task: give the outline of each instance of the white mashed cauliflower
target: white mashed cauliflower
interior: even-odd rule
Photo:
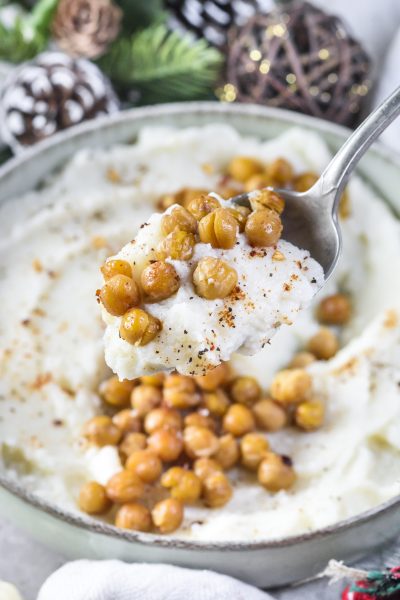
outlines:
[[[266,248],[254,248],[248,244],[245,234],[239,233],[234,247],[228,250],[216,249],[209,244],[200,243],[196,244],[193,257],[187,261],[166,259],[175,267],[180,279],[180,286],[177,293],[161,302],[144,305],[144,309],[162,322],[162,330],[153,341],[144,346],[133,345],[122,339],[119,334],[121,318],[112,316],[104,308],[102,313],[107,326],[105,334],[105,355],[107,364],[122,379],[132,379],[139,376],[174,368],[186,375],[201,374],[224,361],[228,361],[234,352],[252,355],[268,344],[282,324],[291,325],[301,309],[310,304],[313,297],[323,283],[323,272],[321,266],[305,251],[282,239],[275,246]],[[192,274],[198,263],[204,256],[221,259],[234,268],[238,276],[238,282],[232,293],[224,299],[209,300],[202,298],[197,294],[192,281]],[[155,248],[163,238],[161,227],[163,215],[155,213],[139,231],[135,239],[127,244],[114,258],[129,262],[137,279],[155,257]],[[230,204],[218,198],[222,207],[226,207]],[[167,209],[166,214],[170,214],[176,206]],[[280,257],[276,260],[277,251]]]
[[[306,170],[322,171],[331,155],[319,136],[294,128],[278,138],[265,142],[243,137],[226,125],[213,125],[179,131],[146,129],[135,145],[92,151],[82,151],[42,188],[0,206],[0,295],[3,303],[0,324],[0,470],[40,496],[71,512],[77,511],[76,499],[80,486],[90,478],[103,482],[122,467],[115,447],[89,448],[81,443],[81,425],[101,409],[97,385],[110,374],[104,363],[102,339],[104,327],[95,301],[94,290],[102,285],[99,265],[131,239],[133,231],[150,216],[159,194],[172,193],[185,186],[215,190],[219,174],[234,155],[245,154],[269,161],[281,155],[291,161],[297,173]],[[400,493],[400,224],[386,205],[361,179],[354,177],[349,186],[350,214],[342,223],[344,252],[337,270],[322,295],[343,291],[352,295],[355,315],[340,333],[342,349],[331,361],[315,363],[311,368],[316,390],[326,405],[327,419],[321,430],[306,434],[287,429],[269,436],[273,450],[291,455],[299,478],[292,491],[270,494],[241,472],[231,502],[221,509],[188,508],[183,526],[173,535],[197,540],[242,540],[271,539],[317,529],[373,507]],[[293,326],[282,328],[263,351],[255,356],[234,355],[232,363],[238,372],[256,376],[266,390],[276,369],[283,368],[318,328],[312,307],[301,312]],[[203,168],[206,163],[214,165],[215,173]]]

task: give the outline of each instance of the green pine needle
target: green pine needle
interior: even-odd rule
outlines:
[[[154,25],[130,37],[122,37],[113,44],[108,53],[98,61],[100,66],[111,78],[116,86],[125,91],[133,89],[139,91],[141,103],[158,103],[172,101],[202,99],[210,96],[220,71],[223,62],[222,55],[203,40],[193,41],[189,37],[168,31],[165,25]]]

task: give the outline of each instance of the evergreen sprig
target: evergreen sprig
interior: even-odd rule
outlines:
[[[113,43],[108,52],[99,62],[100,66],[111,78],[114,84],[123,91],[134,89],[140,93],[140,103],[158,103],[170,101],[202,99],[210,96],[223,62],[222,55],[215,49],[209,46],[205,40],[194,41],[190,38],[168,30],[164,24],[151,26],[129,37],[123,36]]]

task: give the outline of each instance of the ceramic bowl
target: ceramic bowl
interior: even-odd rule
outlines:
[[[225,573],[262,587],[282,585],[313,576],[323,569],[331,558],[349,561],[357,559],[395,537],[400,531],[400,497],[396,497],[374,509],[326,528],[302,535],[271,541],[228,543],[214,543],[179,541],[153,535],[124,531],[82,516],[69,514],[29,493],[20,485],[0,475],[0,513],[35,537],[70,558],[118,558],[127,561],[162,562],[202,569],[206,568]],[[0,202],[34,188],[48,174],[63,163],[80,148],[105,146],[134,140],[139,130],[145,125],[169,125],[180,127],[217,122],[229,123],[243,134],[266,138],[274,137],[295,124],[319,133],[335,151],[350,133],[347,129],[316,119],[284,111],[248,105],[226,106],[215,103],[186,103],[136,109],[70,129],[31,149],[11,161],[0,169]],[[363,160],[359,170],[363,176],[395,210],[400,210],[400,160],[385,148],[376,146]]]

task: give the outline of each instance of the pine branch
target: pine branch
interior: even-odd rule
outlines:
[[[210,96],[222,65],[222,55],[203,40],[194,41],[190,38],[168,30],[164,25],[156,25],[148,28],[130,37],[122,37],[113,44],[108,52],[100,61],[100,66],[111,78],[116,86],[125,91],[134,89],[141,93],[141,103],[155,103],[171,101],[201,99]]]
[[[122,10],[123,14],[122,29],[128,34],[151,25],[155,23],[159,23],[166,18],[162,0],[115,0]]]

